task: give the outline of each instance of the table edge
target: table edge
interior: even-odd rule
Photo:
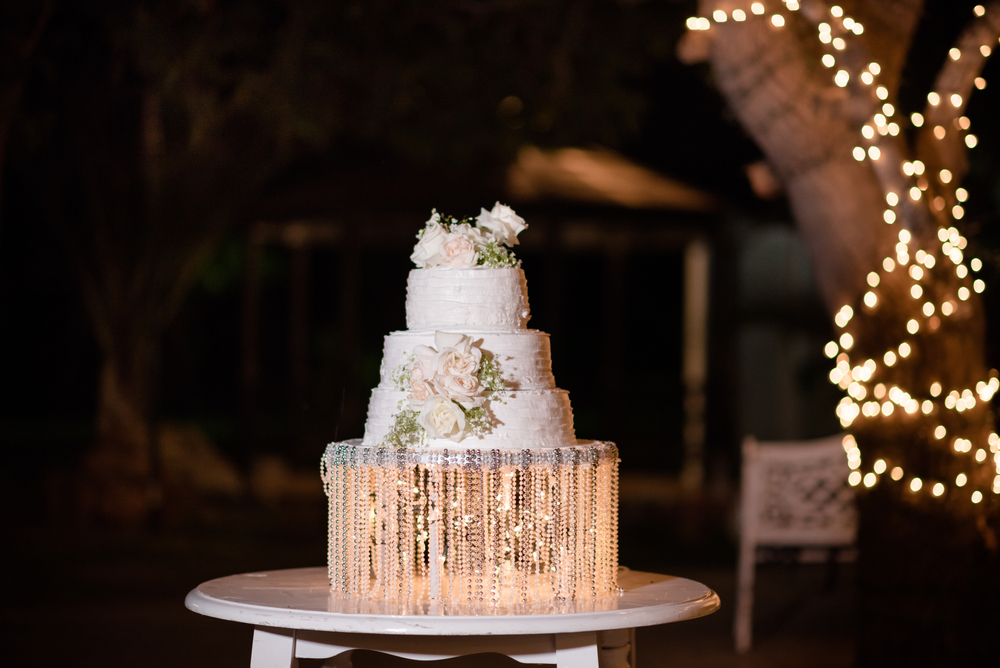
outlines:
[[[524,615],[480,616],[453,616],[356,614],[300,610],[229,601],[208,596],[195,587],[185,598],[185,607],[196,613],[223,620],[269,627],[342,633],[376,633],[382,635],[413,636],[429,635],[440,636],[504,636],[596,631],[651,626],[699,618],[713,613],[721,607],[721,600],[715,591],[698,582],[707,592],[702,596],[670,605],[670,610],[664,612],[663,604],[622,610]],[[449,629],[431,628],[442,622],[458,627]],[[506,629],[498,632],[494,629],[501,618]],[[383,625],[377,632],[370,629],[375,625]]]

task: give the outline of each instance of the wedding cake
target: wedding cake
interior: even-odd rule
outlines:
[[[512,250],[527,224],[508,207],[499,204],[475,218],[460,220],[434,212],[418,235],[407,287],[406,330],[385,337],[380,383],[372,392],[363,439],[329,444],[322,460],[322,474],[329,505],[328,567],[332,592],[345,597],[407,602],[424,601],[486,608],[526,606],[541,601],[581,601],[616,592],[618,457],[614,443],[576,440],[568,392],[557,388],[551,369],[549,335],[527,328],[529,313],[526,278]]]

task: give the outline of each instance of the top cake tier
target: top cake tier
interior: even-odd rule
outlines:
[[[408,278],[406,307],[407,327],[411,330],[445,330],[470,326],[480,330],[508,330],[525,329],[530,316],[525,275],[521,268],[475,268],[439,268],[411,270]]]

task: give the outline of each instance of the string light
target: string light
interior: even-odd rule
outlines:
[[[949,412],[962,413],[975,407],[978,401],[988,402],[1000,389],[1000,376],[992,370],[988,381],[979,381],[974,388],[951,388],[943,399],[942,383],[934,380],[925,394],[885,383],[878,365],[887,368],[905,364],[919,352],[911,341],[905,341],[873,358],[852,367],[851,351],[855,343],[854,335],[846,329],[855,315],[850,305],[845,304],[834,314],[834,322],[841,331],[837,338],[824,344],[823,353],[837,364],[829,373],[829,381],[846,391],[835,412],[846,430],[859,418],[897,420],[919,413],[928,416]],[[894,254],[883,258],[879,269],[889,274],[902,265],[913,282],[909,288],[910,296],[919,303],[921,317],[909,318],[904,325],[909,337],[925,329],[932,334],[942,326],[937,312],[946,318],[957,312],[958,304],[985,290],[985,281],[967,276],[970,268],[978,273],[983,265],[977,257],[967,261],[963,252],[968,243],[955,227],[939,227],[937,248],[910,248],[912,237],[907,229],[900,230]],[[920,202],[926,193],[931,210],[959,221],[964,217],[968,191],[953,184],[955,176],[948,168],[929,173],[922,160],[901,161],[901,173],[911,181],[903,190],[886,190],[883,220],[888,224],[897,223],[902,192],[913,202]],[[850,150],[856,161],[879,161],[884,157],[880,141],[885,136],[898,136],[901,125],[893,120],[898,110],[889,101],[889,88],[877,82],[882,67],[874,60],[859,72],[843,64],[833,75],[833,84],[845,89],[855,77],[872,92],[875,104],[870,117],[858,127],[863,142]],[[838,63],[838,52],[848,49],[846,37],[863,34],[863,26],[836,5],[830,7],[828,16],[818,20],[816,37],[825,49],[821,57],[822,66],[832,70]],[[933,428],[933,438],[951,451],[977,466],[996,465],[991,492],[1000,496],[1000,437],[992,432],[987,439],[991,460],[984,446],[976,448],[971,440],[957,435],[945,442],[949,430],[940,422]],[[865,473],[861,453],[851,434],[843,440],[851,472],[848,481],[852,486],[874,487],[888,469],[890,479],[898,483],[907,477],[899,463],[879,459]],[[926,481],[933,498],[961,498],[976,505],[985,497],[980,488],[956,493],[978,479],[961,470],[953,478]],[[927,292],[920,283],[937,264],[937,253],[950,260],[961,283],[951,297]],[[947,137],[952,126],[968,149],[978,146],[978,137],[970,132],[969,117],[957,114],[944,125],[940,121],[929,130],[939,142]],[[960,111],[967,101],[958,91],[930,91],[926,99],[936,118],[944,109]],[[880,271],[871,271],[865,276],[869,289],[860,299],[868,311],[879,306]],[[689,30],[709,30],[712,26],[707,18],[692,17],[686,22]],[[908,116],[911,126],[922,129],[928,118],[917,110]],[[926,484],[921,478],[910,475],[907,485],[912,493],[920,492]],[[771,13],[769,20],[776,29],[786,26],[786,18],[778,13]],[[753,2],[748,9],[756,17],[767,13],[764,2]],[[947,53],[952,61],[960,61],[966,54],[957,46]],[[711,14],[716,23],[725,23],[729,17],[720,9]],[[785,10],[798,11],[799,0],[784,0]],[[988,82],[982,76],[974,78],[975,89],[984,90]],[[730,14],[735,22],[749,18],[738,8]],[[992,48],[982,44],[979,52],[984,58],[992,54]],[[973,8],[976,16],[986,15],[982,4]]]

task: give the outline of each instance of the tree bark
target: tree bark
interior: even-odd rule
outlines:
[[[87,480],[92,519],[109,522],[118,526],[139,526],[146,520],[156,496],[153,480],[154,463],[151,456],[153,433],[143,386],[147,384],[146,378],[125,378],[119,365],[106,357],[100,373],[97,414],[97,440],[86,461]]]

